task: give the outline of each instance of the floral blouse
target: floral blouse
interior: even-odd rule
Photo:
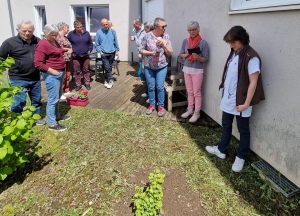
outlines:
[[[67,38],[68,37],[62,36],[59,34],[58,33],[57,41],[60,45],[61,47],[68,48],[72,48],[72,46],[70,42]],[[64,60],[66,61],[70,61],[71,57],[71,54],[70,54],[66,52],[64,54]]]
[[[157,38],[152,32],[148,32],[144,37],[141,42],[141,45],[139,51],[141,53],[145,50],[155,52],[160,52],[159,57],[154,56],[150,55],[145,55],[144,58],[144,65],[149,68],[155,70],[157,70],[166,67],[168,64],[168,58],[166,54],[165,53],[163,48],[157,44]],[[163,34],[162,38],[166,44],[171,50],[172,48],[170,38],[168,34]]]

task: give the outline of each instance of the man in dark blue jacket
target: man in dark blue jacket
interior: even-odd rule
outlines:
[[[15,64],[8,70],[9,78],[10,82],[12,86],[19,86],[22,92],[14,97],[14,102],[12,106],[12,111],[18,113],[22,112],[26,104],[27,91],[28,93],[32,104],[36,109],[33,114],[40,114],[40,110],[42,105],[41,100],[41,90],[40,73],[34,66],[34,56],[35,48],[37,44],[40,39],[33,35],[34,30],[34,26],[32,22],[28,20],[22,20],[17,26],[18,35],[13,37],[9,38],[3,42],[0,48],[0,58],[6,59],[7,57],[11,57],[15,60]],[[36,125],[43,125],[47,122],[41,119],[36,121]]]

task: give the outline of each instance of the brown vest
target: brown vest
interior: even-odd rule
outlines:
[[[238,55],[239,55],[238,69],[238,79],[236,97],[236,105],[243,105],[246,100],[249,83],[248,64],[251,58],[256,57],[258,57],[260,61],[260,70],[261,68],[261,60],[257,52],[249,45],[245,45],[244,47]],[[265,100],[264,92],[262,83],[261,72],[258,77],[258,79],[256,89],[252,99],[250,103],[250,107],[251,106],[258,104],[261,100]],[[234,51],[232,49],[226,62],[224,69],[221,83],[219,87],[219,89],[224,88],[224,83],[226,78],[227,72],[227,64]]]

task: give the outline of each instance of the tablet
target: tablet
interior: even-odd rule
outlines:
[[[200,48],[199,47],[195,47],[197,48],[187,49],[189,54],[195,53],[199,55],[200,54],[201,54]]]

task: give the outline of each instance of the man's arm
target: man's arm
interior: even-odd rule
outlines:
[[[116,56],[120,55],[119,54],[119,47],[117,37],[115,32],[113,32],[114,38],[114,43],[116,51]]]
[[[95,48],[98,53],[101,53],[102,51],[100,45],[101,45],[100,38],[100,33],[101,32],[97,31],[95,39]]]
[[[0,58],[6,59],[9,55],[10,53],[10,47],[7,41],[4,41],[0,48]]]

